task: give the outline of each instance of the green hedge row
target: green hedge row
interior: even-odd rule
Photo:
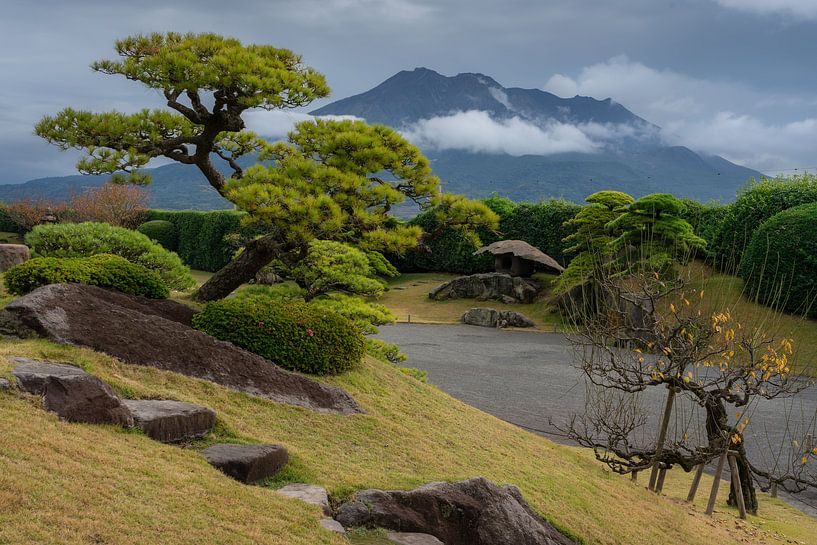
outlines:
[[[479,233],[481,242],[485,244],[504,239],[514,239],[523,240],[537,247],[564,265],[568,262],[570,257],[564,250],[570,245],[562,241],[573,229],[564,223],[574,217],[582,207],[577,204],[562,200],[551,200],[538,203],[524,203],[516,204],[504,198],[493,197],[483,201],[501,217],[498,232],[483,231]],[[494,257],[489,255],[473,256],[473,252],[477,249],[470,239],[454,229],[447,229],[427,244],[431,252],[413,251],[391,259],[401,272],[441,271],[468,274],[493,271]],[[416,216],[410,223],[419,225],[427,232],[434,232],[437,227],[432,210]]]
[[[161,220],[171,222],[177,229],[176,251],[185,263],[193,269],[214,272],[219,270],[229,262],[236,250],[235,246],[225,239],[226,236],[242,232],[241,219],[245,213],[231,210],[217,211],[188,211],[150,210],[148,220]]]
[[[6,211],[0,203],[0,232],[10,232],[24,234],[25,231],[15,222],[11,219]]]

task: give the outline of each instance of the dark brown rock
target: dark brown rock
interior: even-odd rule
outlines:
[[[30,259],[30,251],[27,246],[19,244],[0,244],[0,272],[4,272],[13,267]]]
[[[288,461],[288,454],[286,448],[280,445],[256,445],[216,444],[201,452],[209,463],[234,479],[248,484],[260,481],[273,476],[279,472]]]
[[[502,273],[485,273],[459,277],[437,287],[429,293],[429,297],[434,300],[458,299],[465,298],[484,300],[511,300],[521,303],[530,303],[534,301],[540,288],[537,283],[531,280],[512,276]]]
[[[524,328],[535,326],[534,322],[522,314],[514,311],[500,311],[490,308],[472,308],[465,312],[462,317],[462,321],[466,324],[487,327],[517,327]]]
[[[511,485],[497,486],[482,477],[454,483],[431,483],[412,491],[392,491],[370,490],[359,492],[352,501],[341,506],[335,518],[345,527],[380,527],[400,532],[413,532],[431,534],[448,545],[568,545],[574,543],[538,515],[526,502],[517,488]]]
[[[265,359],[188,327],[193,311],[184,305],[171,301],[158,301],[79,284],[59,284],[41,287],[7,305],[0,313],[0,333],[24,336],[40,335],[56,342],[84,346],[114,356],[127,363],[145,365],[215,382],[232,388],[279,402],[300,406],[323,412],[350,414],[362,412],[358,404],[343,390],[282,369]]]
[[[112,424],[128,427],[133,426],[133,419],[128,409],[108,385],[92,375],[84,374],[80,375],[57,376],[53,375],[47,377],[45,381],[43,402],[45,409],[54,412],[67,421],[97,424]]]
[[[171,443],[186,441],[202,437],[212,430],[216,417],[215,412],[208,408],[198,405],[178,401],[160,400],[125,400],[124,403],[133,416],[135,426],[139,428],[149,437],[160,442]]]
[[[46,381],[50,376],[60,377],[87,376],[86,372],[80,368],[75,366],[63,363],[58,363],[21,357],[9,357],[8,360],[16,366],[12,369],[12,373],[15,378],[20,389],[28,393],[40,395],[44,394]]]

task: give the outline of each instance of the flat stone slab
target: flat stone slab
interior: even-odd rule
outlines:
[[[111,424],[127,427],[133,426],[133,418],[129,410],[109,386],[96,377],[88,374],[76,375],[70,375],[64,376],[48,376],[45,382],[43,402],[44,408],[71,422],[76,422],[96,424]]]
[[[391,532],[386,535],[388,539],[396,543],[403,545],[443,545],[445,544],[434,536],[428,534],[405,532]]]
[[[124,403],[133,415],[135,426],[139,428],[149,437],[155,440],[166,443],[174,443],[196,439],[202,437],[212,430],[217,416],[214,411],[206,407],[185,402],[165,400],[125,400]]]
[[[280,445],[264,444],[241,445],[233,444],[216,444],[202,451],[203,456],[212,465],[234,479],[248,484],[257,482],[273,476],[279,472],[288,461],[288,453],[285,447]]]
[[[19,388],[28,393],[42,395],[45,390],[45,383],[49,377],[58,377],[89,376],[85,371],[78,367],[62,363],[57,363],[44,360],[37,360],[21,357],[8,357],[7,359],[16,366],[12,369],[12,374],[16,378]]]
[[[322,518],[319,523],[324,528],[331,531],[341,534],[345,534],[346,532],[344,528],[340,523],[335,520],[331,518]]]
[[[300,500],[307,503],[318,506],[322,509],[324,515],[331,517],[332,513],[327,492],[325,488],[315,485],[298,483],[285,486],[277,490],[278,493],[286,497]]]

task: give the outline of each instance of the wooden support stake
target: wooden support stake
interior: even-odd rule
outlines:
[[[668,391],[665,407],[656,445],[656,460],[652,468],[650,479],[648,487],[651,491],[655,490],[657,477],[660,468],[658,459],[663,450],[675,395],[675,391],[671,386]]]
[[[631,480],[632,482],[637,483],[638,477],[638,471],[632,471],[631,474]]]
[[[715,473],[713,478],[713,482],[707,506],[706,513],[708,515],[712,515],[714,508],[719,488],[721,478],[727,457],[727,453],[725,450],[719,458]]]
[[[771,497],[773,498],[777,498],[778,494],[778,483],[774,481],[771,485]]]
[[[693,503],[699,486],[704,469],[704,464],[702,463],[697,466],[696,470],[689,492],[686,502]]]
[[[662,492],[663,487],[667,471],[667,467],[662,467],[659,471],[655,492],[659,494]]]
[[[731,453],[730,452],[728,458],[730,469],[732,485],[735,491],[740,517],[742,519],[746,519],[746,510],[744,498],[741,486],[740,476],[737,468],[736,455]]]

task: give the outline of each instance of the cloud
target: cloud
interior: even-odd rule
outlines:
[[[764,93],[737,82],[693,77],[677,71],[653,68],[624,56],[617,56],[606,61],[585,67],[574,78],[564,74],[552,75],[545,85],[545,89],[562,96],[585,95],[597,97],[612,97],[642,117],[662,127],[661,137],[669,144],[686,146],[701,152],[721,155],[732,161],[770,173],[792,168],[810,166],[814,163],[813,143],[817,138],[817,95]],[[601,136],[586,127],[583,132],[594,139]]]
[[[817,19],[817,3],[813,0],[714,0],[721,6],[738,10],[765,15],[770,14],[781,14],[800,18]]]
[[[262,110],[252,110],[245,113],[243,117],[245,118],[247,129],[255,132],[267,138],[276,139],[285,137],[294,128],[294,124],[304,121],[308,121],[316,119],[316,117],[306,113],[290,111],[274,110],[270,111]],[[320,116],[321,119],[359,119],[354,116],[348,115],[330,115],[326,116]]]
[[[471,110],[419,121],[403,130],[406,137],[417,145],[428,149],[457,149],[473,152],[504,153],[516,156],[529,154],[542,155],[571,152],[595,152],[600,147],[576,126],[557,122],[540,127],[527,122],[518,117],[502,120],[494,120],[484,111]]]

